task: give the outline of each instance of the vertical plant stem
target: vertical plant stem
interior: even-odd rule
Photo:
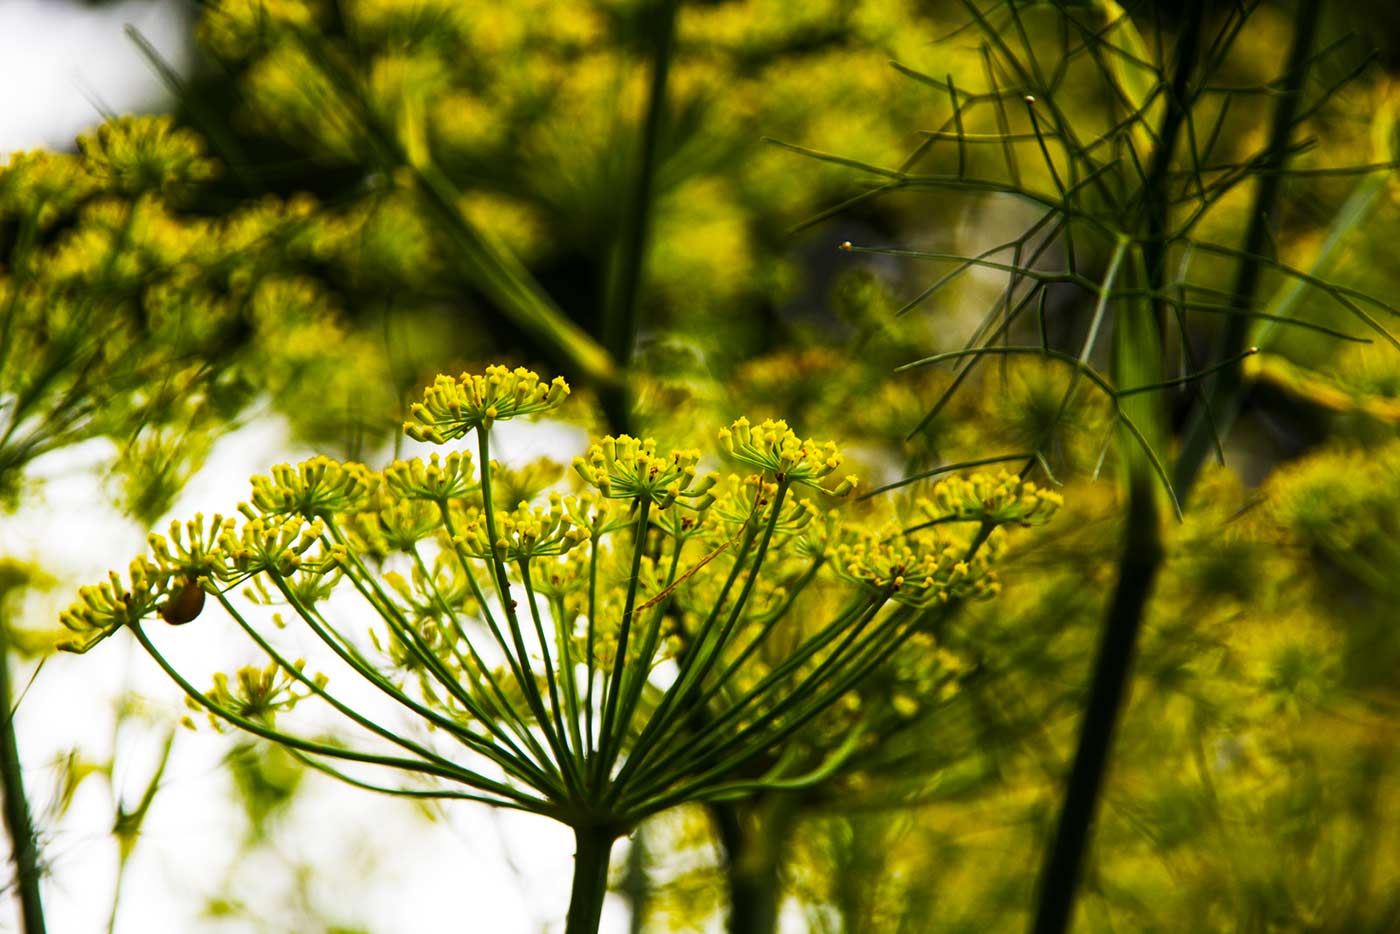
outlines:
[[[777,929],[782,893],[780,875],[781,861],[800,803],[797,795],[778,791],[771,799],[746,804],[715,802],[708,807],[726,857],[725,871],[730,900],[727,934],[773,934]],[[744,820],[747,810],[755,820],[747,827]]]
[[[752,844],[742,824],[739,805],[726,802],[716,802],[709,805],[709,810],[717,832],[717,836],[725,856],[725,878],[729,892],[730,909],[727,930],[731,934],[767,934],[776,928],[776,893],[751,871],[749,854]]]
[[[660,136],[666,117],[666,99],[670,65],[675,43],[675,24],[679,0],[655,0],[652,8],[641,15],[646,17],[651,48],[651,64],[646,114],[641,128],[632,187],[627,198],[605,303],[602,340],[604,347],[623,372],[629,367],[640,319],[639,298],[654,204]],[[616,430],[624,431],[630,423],[630,400],[624,380],[605,388],[601,399],[610,425]]]
[[[647,825],[644,821],[632,834],[626,865],[626,873],[620,887],[630,904],[629,934],[644,934],[644,927],[651,894],[651,887],[646,871],[648,856],[646,841],[647,835]]]
[[[1044,856],[1031,928],[1035,934],[1063,934],[1071,924],[1086,850],[1108,766],[1114,732],[1126,698],[1142,621],[1162,557],[1157,482],[1147,464],[1146,453],[1125,442],[1127,514],[1117,580],[1103,626],[1075,754],[1054,834]],[[1136,260],[1138,286],[1150,294],[1161,293],[1170,220],[1168,186],[1175,147],[1189,116],[1191,79],[1196,68],[1204,13],[1201,0],[1191,0],[1184,12],[1184,29],[1177,43],[1172,81],[1154,155],[1144,182],[1141,225],[1145,236]],[[1146,385],[1162,380],[1165,314],[1162,304],[1136,300],[1121,307],[1116,320],[1114,367],[1118,386]],[[1139,396],[1123,400],[1123,407],[1143,430],[1146,442],[1159,451],[1166,451],[1165,415],[1162,401]]]
[[[1155,494],[1150,476],[1130,465],[1128,516],[1120,571],[1103,632],[1078,747],[1058,825],[1041,874],[1038,906],[1033,928],[1036,934],[1059,934],[1069,928],[1084,854],[1111,748],[1113,732],[1127,689],[1138,633],[1162,555]],[[1268,245],[1268,231],[1279,196],[1286,150],[1295,122],[1306,72],[1307,58],[1321,9],[1318,0],[1301,0],[1284,76],[1284,91],[1275,110],[1269,145],[1243,246],[1247,255],[1261,255]],[[1244,391],[1239,363],[1219,371],[1205,397],[1194,409],[1174,472],[1174,487],[1183,501],[1218,433],[1226,431],[1238,412]],[[1148,186],[1164,185],[1175,141],[1190,107],[1189,78],[1196,58],[1202,12],[1198,1],[1187,10],[1168,107]],[[1144,262],[1145,280],[1151,291],[1160,293],[1168,226],[1165,191],[1148,190]],[[1231,297],[1231,305],[1243,312],[1253,304],[1262,264],[1243,259]],[[1240,356],[1248,332],[1249,318],[1239,314],[1226,320],[1217,358]]]
[[[1282,172],[1309,68],[1308,61],[1321,10],[1321,0],[1300,0],[1295,20],[1295,30],[1282,78],[1283,88],[1274,111],[1268,148],[1260,167],[1260,175],[1242,247],[1243,253],[1229,303],[1232,308],[1244,311],[1252,308],[1263,265],[1247,257],[1265,255],[1284,177]],[[1246,389],[1240,362],[1218,372],[1205,391],[1211,407],[1197,407],[1187,424],[1173,479],[1179,497],[1184,500],[1212,446],[1215,434],[1224,434],[1240,411]],[[1217,350],[1217,359],[1224,360],[1244,352],[1252,319],[1242,314],[1227,316]]]
[[[29,805],[25,793],[14,722],[13,698],[10,678],[8,648],[8,622],[0,617],[0,718],[0,779],[3,783],[4,822],[10,841],[25,934],[45,934],[45,923],[39,883],[40,876],[38,852]]]
[[[1127,524],[1119,574],[1097,652],[1094,675],[1073,764],[1052,845],[1047,852],[1040,877],[1037,912],[1032,929],[1037,934],[1060,934],[1068,929],[1072,916],[1081,867],[1107,766],[1115,726],[1125,697],[1134,653],[1144,612],[1161,559],[1155,480],[1147,471],[1138,470],[1130,487]]]
[[[1143,186],[1144,230],[1143,252],[1150,284],[1160,285],[1165,275],[1170,220],[1171,174],[1177,142],[1189,119],[1191,80],[1198,59],[1203,12],[1200,0],[1189,0],[1183,13],[1186,22],[1176,47],[1176,60],[1162,124]],[[1164,301],[1158,299],[1155,310],[1160,324],[1165,320]]]
[[[610,852],[618,833],[613,827],[605,825],[582,825],[575,828],[576,846],[574,875],[570,905],[567,916],[565,934],[597,934],[602,908],[606,895]]]

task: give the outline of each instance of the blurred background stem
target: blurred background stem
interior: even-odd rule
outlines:
[[[629,368],[640,324],[639,300],[656,193],[656,179],[661,133],[667,119],[667,87],[675,40],[675,27],[679,0],[659,0],[642,16],[651,58],[646,110],[637,145],[635,169],[631,174],[632,186],[628,193],[605,296],[602,343],[623,373]],[[630,392],[625,378],[602,388],[602,403],[611,428],[623,432],[632,421]]]
[[[8,619],[0,615],[0,712],[4,713],[0,725],[0,780],[3,784],[5,826],[10,839],[12,858],[16,874],[16,886],[21,907],[23,931],[27,934],[42,934],[45,930],[44,914],[39,885],[40,872],[37,845],[29,806],[25,792],[14,723],[14,703],[9,666],[9,641]]]
[[[1247,257],[1263,257],[1270,251],[1271,227],[1275,225],[1291,135],[1296,125],[1302,93],[1309,70],[1309,58],[1322,7],[1320,0],[1301,0],[1295,20],[1295,28],[1273,116],[1268,147],[1262,163],[1242,249],[1245,258],[1241,258],[1230,300],[1230,306],[1243,312],[1254,305],[1263,264]],[[1246,390],[1241,361],[1219,372],[1206,387],[1208,405],[1198,406],[1188,422],[1174,474],[1178,495],[1184,499],[1212,447],[1213,438],[1227,431],[1240,410]],[[1226,359],[1245,351],[1251,319],[1243,314],[1227,316],[1218,345],[1218,359]]]
[[[1116,584],[1107,610],[1095,658],[1090,690],[1055,830],[1044,857],[1032,930],[1039,934],[1059,934],[1070,927],[1084,859],[1107,768],[1115,728],[1126,696],[1141,623],[1161,559],[1159,491],[1145,456],[1129,439],[1125,439],[1127,516]],[[1154,156],[1144,183],[1144,233],[1139,274],[1148,280],[1139,284],[1149,294],[1162,294],[1168,226],[1169,180],[1174,151],[1188,116],[1190,82],[1195,69],[1203,19],[1200,0],[1193,0],[1185,11],[1183,32],[1178,40],[1171,87]],[[1141,301],[1116,317],[1114,370],[1117,385],[1145,385],[1161,381],[1165,311],[1160,303]],[[1164,419],[1157,396],[1139,395],[1124,404],[1156,450],[1165,453]]]
[[[780,871],[783,856],[789,845],[792,828],[800,808],[799,796],[780,792],[746,805],[714,801],[709,808],[726,861],[724,869],[730,900],[728,934],[770,934],[777,930],[782,894]]]

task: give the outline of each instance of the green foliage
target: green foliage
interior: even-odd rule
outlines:
[[[1391,852],[1366,844],[1394,830],[1400,754],[1395,745],[1395,588],[1333,545],[1362,536],[1361,556],[1395,541],[1387,528],[1399,487],[1338,483],[1340,475],[1384,476],[1387,450],[1322,451],[1277,472],[1253,493],[1222,469],[1202,477],[1197,507],[1168,539],[1168,555],[1145,628],[1133,700],[1122,723],[1080,911],[1085,929],[1212,930],[1245,921],[1289,930],[1309,917],[1320,926],[1342,917],[1350,929],[1384,931],[1396,907],[1391,891],[1400,869]],[[940,649],[962,657],[964,670],[938,704],[917,716],[915,730],[884,729],[882,747],[831,788],[815,788],[800,799],[804,814],[784,859],[784,891],[807,907],[813,931],[1018,930],[1026,924],[1039,852],[1071,742],[1093,640],[1115,564],[1115,506],[1106,489],[1072,483],[1061,516],[1000,559],[1005,590],[996,602],[973,607],[944,625]]]
[[[345,267],[373,290],[345,294],[347,305],[425,308],[451,295],[455,314],[480,323],[497,314],[526,332],[529,344],[570,360],[570,370],[595,381],[585,335],[564,336],[569,318],[600,335],[620,283],[635,208],[628,196],[642,170],[640,140],[648,130],[648,75],[658,3],[533,2],[470,10],[451,2],[292,4],[236,1],[207,4],[198,26],[199,43],[236,82],[233,104],[190,100],[188,118],[215,138],[237,140],[252,185],[336,187],[331,211],[348,235],[375,245],[376,256]],[[647,205],[641,301],[647,325],[705,348],[726,366],[764,343],[758,323],[802,295],[800,260],[786,248],[785,226],[845,188],[842,171],[817,168],[794,172],[790,160],[758,142],[763,133],[809,143],[835,138],[853,141],[869,159],[889,158],[927,110],[922,91],[885,66],[889,58],[924,62],[942,25],[904,4],[855,5],[830,1],[805,7],[752,3],[678,3]],[[515,350],[505,338],[480,333],[468,359]],[[287,157],[262,168],[263,150]],[[496,285],[508,266],[515,285]]]
[[[300,272],[320,242],[306,224],[313,210],[307,200],[262,201],[213,219],[182,208],[216,171],[196,136],[159,117],[116,120],[80,142],[80,155],[20,154],[0,171],[0,234],[7,259],[0,284],[4,315],[0,341],[0,474],[11,487],[36,457],[94,436],[109,436],[123,444],[112,467],[116,491],[131,514],[148,524],[164,513],[187,477],[203,463],[212,431],[257,393],[273,394],[295,413],[301,393],[350,395],[350,385],[388,391],[383,359],[372,340],[347,334],[328,294]],[[332,408],[301,425],[339,426]],[[364,407],[355,418],[372,417],[376,396],[360,391]]]
[[[900,70],[944,98],[946,118],[904,161],[879,162],[792,145],[787,148],[862,173],[867,188],[842,207],[928,189],[1019,201],[1029,208],[1010,237],[909,249],[843,243],[843,249],[942,267],[898,312],[929,307],[974,270],[1004,275],[1001,292],[961,349],[923,354],[908,367],[950,364],[953,376],[928,397],[924,418],[906,427],[932,435],[981,365],[1002,361],[998,393],[1011,400],[1022,357],[1061,371],[1064,388],[1040,398],[1022,393],[1011,416],[1021,473],[1068,480],[1086,466],[1060,450],[1076,388],[1099,394],[1122,443],[1105,434],[1093,464],[1112,463],[1123,481],[1121,528],[1105,522],[1069,577],[1016,575],[1030,613],[1017,620],[1020,639],[1054,619],[1061,631],[1016,654],[994,630],[978,632],[982,660],[1004,650],[1009,665],[987,671],[988,698],[968,715],[981,722],[1007,690],[1026,696],[1039,720],[1004,713],[974,742],[941,739],[958,724],[956,702],[981,693],[970,686],[930,726],[926,742],[951,756],[928,756],[928,788],[967,767],[1012,829],[995,837],[997,851],[1046,855],[1037,894],[1031,890],[1035,859],[997,872],[950,873],[940,884],[938,926],[983,930],[1014,926],[1033,897],[1037,932],[1066,929],[1081,876],[1086,895],[1080,923],[1106,929],[1208,929],[1233,923],[1266,927],[1285,918],[1322,918],[1321,904],[1342,905],[1361,929],[1382,929],[1392,903],[1351,902],[1328,879],[1353,832],[1348,815],[1303,782],[1280,779],[1304,760],[1280,718],[1376,717],[1370,686],[1344,678],[1337,633],[1367,634],[1372,651],[1392,642],[1353,616],[1356,604],[1317,602],[1305,584],[1329,579],[1336,560],[1354,587],[1387,528],[1359,516],[1389,514],[1370,472],[1387,473],[1380,448],[1352,455],[1351,469],[1362,482],[1355,495],[1342,491],[1341,470],[1319,457],[1315,484],[1300,485],[1285,472],[1258,494],[1276,499],[1284,527],[1263,525],[1266,508],[1247,509],[1224,485],[1196,484],[1199,469],[1246,405],[1247,379],[1258,376],[1331,411],[1363,415],[1370,439],[1392,435],[1388,399],[1355,378],[1326,380],[1257,350],[1321,358],[1319,334],[1360,344],[1382,339],[1393,362],[1392,302],[1323,276],[1384,195],[1394,156],[1392,107],[1343,111],[1333,102],[1366,65],[1346,39],[1313,48],[1321,5],[1304,1],[1287,33],[1267,10],[1188,5],[1174,30],[1108,3],[966,6],[969,28],[950,38],[947,71]],[[1049,712],[1084,705],[1086,714],[1059,818],[1046,837],[1046,795],[1068,764],[1061,751],[1070,734]],[[1077,685],[1096,615],[1104,627],[1088,700],[1024,681],[1030,670]],[[1318,872],[1295,887],[1273,870],[1299,819],[1311,829],[1295,858]],[[1275,847],[1268,870],[1247,847],[1211,846],[1240,827]],[[1339,211],[1301,215],[1296,206],[1335,198],[1336,178],[1363,177]],[[1212,762],[1210,750],[1230,747],[1248,735],[1260,770]],[[1176,534],[1160,525],[1155,484],[1186,524]],[[1333,147],[1296,139],[1333,121],[1346,127]],[[936,919],[894,911],[886,930],[932,926]],[[1362,586],[1393,611],[1388,587],[1373,573]],[[1387,860],[1365,857],[1367,878],[1394,876]],[[1048,569],[1064,560],[1042,543],[1034,565]],[[944,807],[930,813],[938,828],[957,826],[958,817]],[[1281,62],[1253,53],[1269,41],[1288,51]],[[937,473],[910,460],[904,484]],[[870,913],[851,909],[847,929],[866,929]],[[1304,568],[1281,560],[1301,549],[1317,556]],[[1393,768],[1390,750],[1367,759],[1371,770]],[[1094,599],[1070,599],[1075,573]],[[1076,508],[1095,502],[1091,492],[1070,490]],[[1309,529],[1318,539],[1306,548],[1293,535]],[[894,873],[887,863],[859,891]],[[909,912],[927,903],[911,889]],[[1197,514],[1184,511],[1194,485]],[[1123,538],[1116,553],[1103,535]]]

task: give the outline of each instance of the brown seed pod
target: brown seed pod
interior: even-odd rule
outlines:
[[[158,614],[167,624],[180,625],[190,622],[198,616],[204,607],[206,595],[197,578],[186,577],[178,591],[174,592],[170,598],[157,609]]]

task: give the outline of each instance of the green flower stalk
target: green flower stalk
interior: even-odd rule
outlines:
[[[494,489],[511,471],[491,460],[492,428],[511,417],[545,414],[566,401],[568,384],[494,366],[483,375],[438,378],[405,426],[409,436],[438,443],[474,436],[476,449],[396,462],[381,472],[321,457],[256,478],[241,520],[198,518],[151,540],[151,556],[136,559],[127,575],[84,590],[61,621],[76,634],[67,647],[80,652],[125,627],[213,721],[278,742],[307,764],[359,786],[399,795],[478,801],[552,817],[575,830],[578,848],[569,933],[597,931],[611,844],[648,816],[681,803],[724,799],[764,788],[799,788],[827,777],[856,750],[870,725],[853,692],[904,646],[930,646],[930,625],[951,601],[989,596],[997,590],[992,564],[1007,526],[1044,521],[1058,500],[1022,481],[950,478],[932,500],[957,514],[907,531],[888,513],[872,523],[849,521],[795,492],[828,502],[851,492],[853,477],[822,487],[842,463],[836,446],[800,439],[782,422],[736,422],[721,434],[722,446],[754,473],[699,473],[700,450],[660,452],[653,440],[607,437],[573,462],[583,491],[502,507]],[[147,621],[193,602],[193,586],[249,636],[262,660],[202,690],[167,659]],[[410,726],[346,702],[336,685],[359,677],[410,716]],[[283,629],[296,626],[323,644],[318,675],[282,648]],[[829,733],[835,712],[848,728],[816,755],[788,756],[784,744],[795,737]],[[338,713],[346,731],[329,741],[298,724],[312,705]]]

